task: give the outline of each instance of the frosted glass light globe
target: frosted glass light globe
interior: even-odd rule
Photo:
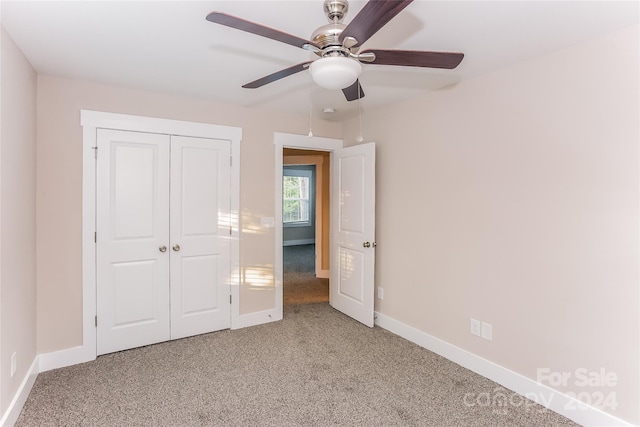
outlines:
[[[345,57],[324,57],[311,63],[309,71],[316,84],[326,89],[334,90],[347,88],[353,84],[358,78],[362,71],[362,67],[359,61]]]

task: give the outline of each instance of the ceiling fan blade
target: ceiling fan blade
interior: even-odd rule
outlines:
[[[340,34],[339,41],[343,42],[346,37],[350,37],[355,38],[358,42],[356,46],[360,46],[364,43],[388,22],[410,4],[414,0],[370,0]]]
[[[302,48],[305,44],[315,46],[312,42],[284,32],[246,20],[223,13],[214,11],[208,14],[206,18],[210,22],[219,24],[247,32],[278,41],[297,47]]]
[[[307,61],[276,72],[244,85],[241,87],[252,89],[261,87],[265,85],[307,69],[309,65],[312,61]]]
[[[347,101],[353,101],[364,97],[365,95],[363,90],[358,80],[352,84],[352,85],[346,88],[342,89],[343,92]]]
[[[391,65],[449,69],[453,69],[457,67],[464,57],[464,53],[440,52],[400,50],[374,50],[367,50],[361,53],[375,53],[375,59],[369,63],[381,65]]]

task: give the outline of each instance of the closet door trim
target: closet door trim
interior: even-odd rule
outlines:
[[[242,128],[203,123],[191,122],[85,110],[81,110],[81,122],[83,134],[82,235],[82,304],[83,308],[82,329],[82,345],[52,354],[41,367],[42,371],[95,360],[97,354],[96,347],[96,247],[95,243],[96,221],[96,146],[97,128],[167,134],[170,135],[230,140],[232,155],[231,175],[231,292],[232,296],[231,313],[231,329],[236,328],[239,323],[239,222],[240,144],[242,136]]]

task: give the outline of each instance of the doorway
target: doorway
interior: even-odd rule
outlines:
[[[282,218],[283,266],[283,305],[329,302],[329,285],[328,274],[324,273],[329,268],[323,256],[323,248],[328,248],[328,224],[329,184],[327,179],[329,175],[329,152],[289,149],[283,149]]]
[[[374,317],[375,223],[375,143],[369,143],[343,148],[342,141],[315,137],[306,137],[299,135],[276,133],[274,137],[276,164],[276,199],[275,244],[276,258],[274,268],[276,291],[276,310],[278,318],[273,320],[281,320],[283,311],[283,265],[282,218],[283,149],[290,148],[319,151],[328,151],[330,155],[330,184],[329,199],[331,204],[330,213],[330,265],[329,302],[332,307],[369,327],[374,327]]]

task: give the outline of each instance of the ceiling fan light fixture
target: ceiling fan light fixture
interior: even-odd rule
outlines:
[[[309,71],[315,83],[324,89],[335,90],[342,89],[350,86],[357,80],[362,71],[362,67],[359,61],[343,56],[337,56],[333,57],[323,57],[310,64]]]

